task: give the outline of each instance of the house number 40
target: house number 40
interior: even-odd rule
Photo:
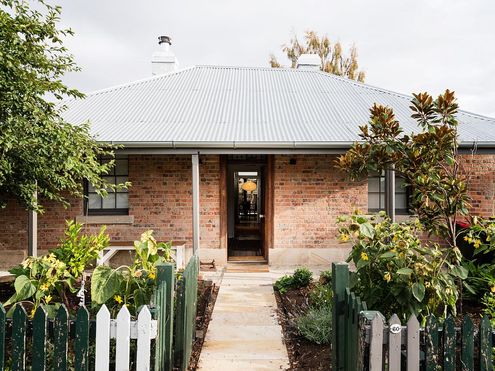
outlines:
[[[397,334],[401,332],[401,325],[397,324],[394,324],[390,326],[390,332],[393,334]]]

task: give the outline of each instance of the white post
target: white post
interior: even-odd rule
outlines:
[[[28,210],[28,256],[37,257],[37,212],[32,210]],[[37,192],[35,190],[34,196],[37,200]]]
[[[192,217],[193,227],[193,253],[196,254],[199,252],[200,244],[200,216],[199,193],[199,154],[193,154],[192,157],[192,209],[193,213]]]

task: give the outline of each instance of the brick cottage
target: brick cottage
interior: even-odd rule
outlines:
[[[132,184],[128,191],[113,193],[104,199],[92,192],[91,185],[85,184],[86,200],[73,199],[69,208],[47,203],[45,213],[37,218],[37,249],[45,250],[55,246],[63,234],[65,220],[72,219],[85,223],[85,230],[96,232],[104,223],[113,241],[133,241],[145,230],[153,229],[158,240],[185,241],[187,247],[198,249],[201,259],[222,265],[230,261],[264,261],[274,265],[328,265],[328,261],[344,259],[348,250],[336,240],[336,217],[356,209],[376,211],[385,207],[385,177],[378,173],[360,182],[349,182],[334,166],[335,159],[358,139],[358,126],[368,122],[370,107],[375,103],[391,106],[407,133],[417,129],[410,116],[409,97],[325,73],[308,64],[298,69],[283,69],[199,66],[180,70],[160,71],[151,78],[91,93],[81,100],[68,101],[64,117],[71,123],[78,124],[89,120],[100,141],[124,145],[117,153],[116,167],[108,180],[118,182],[129,180]],[[473,213],[485,216],[495,215],[495,119],[460,111],[458,115],[461,155],[468,174]],[[0,248],[3,267],[19,262],[27,253],[29,229],[28,212],[13,201],[0,214]],[[396,186],[387,193],[395,202],[395,213],[407,215],[408,191],[400,186],[400,179],[396,179]],[[475,155],[470,154],[474,144],[478,147]]]

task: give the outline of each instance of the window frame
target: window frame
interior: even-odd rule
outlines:
[[[385,179],[385,174],[378,174],[368,175],[368,213],[376,213],[385,210],[385,205],[383,205],[383,208],[370,208],[369,205],[370,194],[369,185],[369,179],[372,178],[378,179],[378,192],[374,191],[370,193],[378,194],[379,207],[380,205],[381,195],[385,195],[385,188],[381,189],[382,181],[380,180]],[[410,185],[408,186],[404,188],[404,192],[399,192],[399,194],[404,194],[406,199],[406,208],[399,208],[395,207],[395,215],[411,215],[410,204],[410,199],[412,194]],[[395,184],[397,184],[397,179],[401,177],[395,174]],[[395,195],[396,199],[395,200],[397,206],[397,196],[398,192],[396,190]]]
[[[90,216],[99,215],[129,215],[129,198],[127,202],[128,206],[127,208],[116,208],[118,207],[108,208],[103,208],[103,196],[101,200],[100,208],[89,208],[89,194],[98,194],[95,192],[89,192],[89,181],[85,179],[83,183],[84,201],[84,215]],[[129,175],[129,161],[127,156],[121,156],[115,156],[114,160],[121,160],[125,159],[127,162],[127,169],[126,174],[116,174],[116,163],[112,170],[112,174],[106,174],[101,177],[106,178],[113,178],[114,184],[117,184],[117,178],[125,178],[124,181],[128,181]],[[118,194],[128,194],[128,190],[121,191],[109,192],[107,197],[115,197],[115,206],[117,205],[117,198]],[[100,157],[99,159],[100,163],[105,160],[111,158],[107,157]]]

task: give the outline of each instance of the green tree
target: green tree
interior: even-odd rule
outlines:
[[[357,48],[353,45],[349,51],[349,55],[344,55],[341,42],[332,43],[327,36],[320,37],[315,31],[306,31],[304,38],[304,43],[300,42],[295,34],[288,44],[284,44],[282,49],[291,63],[291,68],[296,68],[299,57],[303,54],[317,54],[321,60],[321,64],[320,68],[322,71],[362,82],[364,82],[365,74],[363,71],[358,71]],[[272,68],[279,68],[283,66],[277,61],[276,57],[272,54],[269,62]]]
[[[380,172],[394,165],[396,173],[405,179],[405,183],[412,188],[410,207],[417,216],[427,232],[445,238],[459,259],[459,251],[456,247],[456,221],[458,217],[467,215],[470,201],[467,191],[465,174],[462,170],[458,155],[458,123],[455,116],[458,110],[458,106],[454,93],[448,90],[435,100],[427,93],[414,94],[411,102],[412,118],[417,121],[419,130],[417,134],[405,135],[391,108],[375,104],[370,110],[371,118],[368,124],[360,127],[362,143],[355,143],[347,153],[339,158],[337,166],[354,179],[365,176],[370,172]]]
[[[82,197],[82,180],[87,179],[104,195],[111,187],[102,177],[114,163],[99,164],[99,155],[113,156],[112,147],[101,147],[91,135],[88,124],[74,126],[64,121],[61,115],[63,108],[59,101],[68,98],[81,98],[83,94],[66,86],[61,80],[65,73],[78,70],[71,55],[63,45],[63,38],[73,34],[70,29],[61,29],[57,27],[60,20],[61,8],[39,1],[30,9],[29,2],[20,0],[0,0],[0,204],[4,207],[8,199],[15,198],[28,209],[43,211],[42,202],[37,202],[35,193],[41,196],[39,200],[54,200],[67,204],[67,195]]]

